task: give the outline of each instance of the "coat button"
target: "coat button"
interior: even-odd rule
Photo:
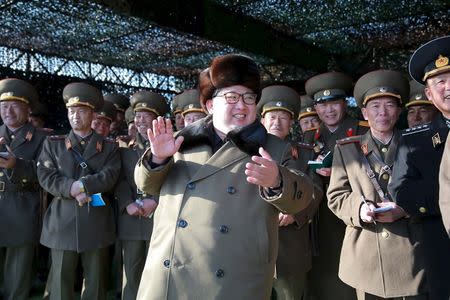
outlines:
[[[227,193],[232,194],[233,194],[237,191],[236,190],[233,186],[229,186],[228,188],[227,186]]]
[[[426,211],[428,210],[424,207],[420,207],[419,210],[419,212],[424,213],[428,212]]]
[[[388,151],[388,148],[384,147],[382,147],[381,150],[384,154],[385,153]]]
[[[165,259],[163,263],[164,265],[164,266],[168,268],[170,265],[170,260],[166,259],[166,261]]]
[[[4,176],[4,173],[2,172],[0,172],[0,177]]]
[[[216,274],[216,277],[221,278],[224,276],[224,271],[222,269],[218,269],[215,274]]]
[[[229,227],[225,225],[220,225],[219,230],[221,233],[225,233],[224,234],[229,232]]]
[[[195,189],[195,183],[188,183],[187,186],[188,189],[193,190]]]
[[[382,175],[382,179],[384,180],[388,180],[389,178],[389,174],[386,173]]]
[[[184,228],[187,227],[188,223],[188,222],[182,219],[178,221],[178,227]]]
[[[387,231],[383,231],[381,234],[384,239],[385,237],[385,239],[389,237],[389,233]]]

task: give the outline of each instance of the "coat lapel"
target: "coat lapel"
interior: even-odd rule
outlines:
[[[15,137],[11,142],[10,144],[11,150],[17,149],[18,147],[24,143],[30,141],[34,133],[35,129],[31,124],[27,123],[23,127],[19,129]]]
[[[84,157],[86,161],[88,160],[96,154],[102,151],[103,144],[103,140],[102,136],[99,135],[94,132],[93,132],[88,144],[83,154],[83,158]]]
[[[249,155],[239,150],[232,142],[228,141],[213,155],[208,159],[205,162],[195,174],[191,177],[191,182],[200,180],[207,177],[212,175],[217,172],[238,161],[247,157]]]
[[[6,145],[10,145],[11,142],[6,125],[2,125],[0,128],[0,137],[3,137],[5,139],[5,143]],[[6,147],[2,144],[1,146],[0,144],[0,149],[2,149],[2,151],[6,151]]]

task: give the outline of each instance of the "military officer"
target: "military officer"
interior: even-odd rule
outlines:
[[[138,190],[134,181],[134,168],[138,160],[142,155],[147,147],[145,142],[147,141],[147,130],[151,125],[153,120],[158,116],[165,116],[169,111],[169,107],[164,97],[156,93],[148,91],[141,91],[134,94],[131,98],[131,106],[135,112],[136,116],[144,115],[148,120],[145,122],[140,122],[140,130],[137,138],[128,144],[128,148],[120,148],[122,166],[121,177],[115,191],[118,207],[118,216],[117,220],[118,230],[118,236],[121,241],[123,250],[123,282],[122,299],[136,299],[138,289],[148,250],[149,242],[151,237],[153,222],[152,214],[157,205],[157,199]]]
[[[439,185],[440,189],[439,194],[439,203],[444,225],[450,239],[450,176],[449,172],[450,168],[450,139],[447,140],[441,163],[439,177]]]
[[[178,100],[179,95],[175,95],[172,101],[172,112],[174,116],[175,122],[175,127],[177,131],[178,131],[184,128],[184,120],[182,114],[182,107],[180,107],[179,100],[179,98]]]
[[[414,80],[410,80],[410,95],[409,102],[404,106],[407,110],[407,119],[408,127],[411,128],[419,125],[426,124],[432,121],[439,113],[439,112],[436,108],[431,101],[428,100],[424,92],[425,86],[419,83]]]
[[[314,150],[318,156],[317,160],[321,161],[325,154],[333,152],[337,140],[365,133],[368,129],[367,122],[361,122],[347,115],[346,110],[347,106],[346,97],[350,94],[352,86],[352,79],[345,74],[337,72],[328,72],[310,78],[305,84],[305,89],[308,95],[314,99],[314,106],[322,123],[319,127],[307,130],[304,135],[304,143],[314,144]],[[345,225],[328,209],[326,201],[322,201],[318,213],[314,221],[314,241],[315,256],[313,256],[313,267],[309,275],[311,283],[308,287],[307,295],[315,299],[331,299],[338,295],[343,299],[355,299],[355,292],[338,278],[339,257],[345,230]],[[322,176],[324,184],[323,191],[327,190],[331,168],[326,167],[317,169],[317,173]]]
[[[38,95],[36,89],[28,82],[18,79],[2,79],[0,83],[0,113],[3,123],[0,128],[0,251],[4,256],[0,278],[3,278],[3,299],[28,299],[28,295],[31,285],[31,269],[34,251],[38,240],[40,225],[40,189],[36,174],[36,162],[46,136],[46,132],[35,128],[28,121],[29,114],[32,107],[38,103]]]
[[[205,111],[200,104],[199,99],[199,92],[195,88],[190,90],[186,90],[177,97],[178,103],[182,109],[181,114],[184,120],[184,126],[187,126],[192,123],[198,120],[203,118],[207,115]]]
[[[313,99],[310,96],[306,95],[302,95],[301,97],[300,95],[301,103],[300,112],[298,118],[301,129],[303,133],[310,129],[314,128],[318,128],[320,125],[320,119],[319,119],[316,111],[315,111]]]
[[[127,134],[127,129],[125,121],[125,112],[129,105],[129,98],[124,95],[116,93],[106,94],[104,97],[104,101],[107,101],[113,103],[116,109],[116,114],[111,123],[110,134],[111,138],[116,138],[117,136]]]
[[[98,134],[106,138],[110,135],[110,127],[112,123],[116,116],[116,109],[113,103],[108,101],[104,101],[102,108],[94,113],[94,117],[91,124],[91,128]]]
[[[274,287],[276,294],[276,299],[302,299],[306,281],[306,275],[311,267],[310,229],[309,224],[315,214],[323,195],[320,179],[317,174],[308,168],[307,161],[314,158],[313,146],[302,143],[293,143],[293,159],[289,165],[292,168],[314,177],[319,182],[315,187],[312,201],[306,209],[294,215],[279,212],[279,246]],[[280,85],[266,87],[262,91],[261,98],[258,104],[258,112],[262,116],[261,121],[267,131],[283,140],[289,140],[289,133],[293,123],[297,119],[301,105],[300,98],[296,91],[289,87]]]
[[[347,226],[342,246],[339,270],[339,277],[347,284],[356,289],[358,299],[428,299],[423,287],[423,265],[417,237],[420,233],[420,226],[414,219],[408,218],[402,207],[394,202],[387,190],[400,137],[400,133],[394,128],[400,114],[402,101],[407,100],[409,89],[408,81],[400,72],[387,70],[378,70],[366,74],[357,81],[353,92],[365,119],[369,122],[370,129],[366,134],[339,140],[335,149],[330,185],[327,194],[329,207]]]
[[[137,133],[137,129],[134,122],[134,118],[135,116],[133,108],[130,106],[125,112],[125,120],[127,124],[128,132],[128,136],[132,137],[130,138],[135,138]]]
[[[425,251],[425,263],[426,279],[430,299],[448,299],[450,295],[450,258],[448,254],[450,250],[450,241],[445,230],[439,208],[439,169],[449,129],[450,117],[450,36],[446,36],[431,41],[423,45],[416,50],[409,61],[409,69],[411,77],[416,81],[426,85],[425,92],[427,97],[442,114],[434,119],[431,123],[405,130],[402,134],[402,139],[394,167],[394,171],[390,187],[391,194],[399,205],[403,207],[411,217],[420,219],[423,224],[423,237],[422,241]]]
[[[63,89],[63,96],[68,112],[68,118],[72,129],[68,135],[49,137],[45,142],[37,166],[38,179],[42,187],[55,197],[45,215],[41,237],[41,243],[51,249],[52,266],[50,299],[74,299],[73,289],[77,263],[80,257],[83,269],[84,283],[81,299],[106,299],[106,278],[105,269],[107,261],[107,247],[113,243],[115,238],[115,230],[112,204],[105,198],[101,201],[98,194],[111,190],[118,178],[120,170],[120,162],[116,143],[103,137],[92,131],[91,127],[94,111],[102,108],[103,98],[99,90],[85,83],[71,83]]]
[[[313,185],[306,175],[291,171],[283,165],[292,156],[289,144],[268,133],[256,117],[256,107],[260,93],[260,79],[258,67],[252,59],[244,55],[230,54],[214,58],[209,68],[201,72],[199,79],[201,105],[209,111],[209,116],[184,128],[174,139],[171,122],[160,117],[154,121],[149,136],[151,147],[138,162],[135,173],[137,187],[149,194],[160,194],[159,205],[155,212],[155,220],[149,252],[139,288],[137,299],[269,299],[271,291],[278,243],[278,211],[290,214],[295,213],[307,207],[312,198]]]

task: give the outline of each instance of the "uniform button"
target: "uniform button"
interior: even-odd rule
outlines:
[[[389,233],[387,231],[383,231],[381,234],[383,238],[388,238],[389,237]]]
[[[170,265],[170,260],[167,259],[166,261],[165,259],[163,263],[165,267],[169,267]]]
[[[16,137],[13,135],[11,135],[11,139],[14,139]]]
[[[227,193],[232,194],[233,194],[237,191],[236,190],[233,186],[229,186],[228,188],[227,186]]]
[[[224,276],[224,271],[222,269],[218,269],[216,272],[216,277],[221,278]]]
[[[427,211],[428,210],[424,207],[420,207],[419,210],[421,213],[426,213]]]
[[[221,233],[225,233],[224,234],[229,232],[229,227],[225,225],[221,225],[219,228],[219,230]]]
[[[4,176],[4,173],[2,172],[0,172],[0,177]]]
[[[385,153],[389,150],[385,147],[382,147],[381,150],[384,154]]]
[[[188,223],[188,222],[182,219],[178,221],[178,227],[184,228],[187,227]]]
[[[187,186],[188,189],[193,190],[195,189],[195,183],[188,183]]]
[[[311,224],[312,223],[312,219],[309,219],[308,222],[308,224]]]
[[[83,140],[79,143],[81,143],[81,145],[85,145],[85,141]]]
[[[382,179],[384,180],[388,180],[389,178],[389,174],[386,174],[386,173],[382,175]]]
[[[25,183],[27,182],[27,179],[22,179],[22,182]]]

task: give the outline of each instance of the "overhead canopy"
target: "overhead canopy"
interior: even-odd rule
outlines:
[[[376,68],[389,68],[406,71],[407,59],[417,46],[435,37],[450,33],[450,1],[416,0],[407,1],[377,0],[366,1],[352,0],[279,0],[254,1],[250,0],[197,0],[193,1],[179,0],[153,1],[143,0],[87,1],[39,0],[1,0],[0,5],[0,46],[8,47],[70,59],[165,75],[172,75],[189,84],[194,84],[198,72],[206,66],[215,55],[233,52],[245,53],[255,58],[263,70],[263,79],[268,82],[298,80],[304,80],[316,73],[331,69],[347,72],[354,76]]]

